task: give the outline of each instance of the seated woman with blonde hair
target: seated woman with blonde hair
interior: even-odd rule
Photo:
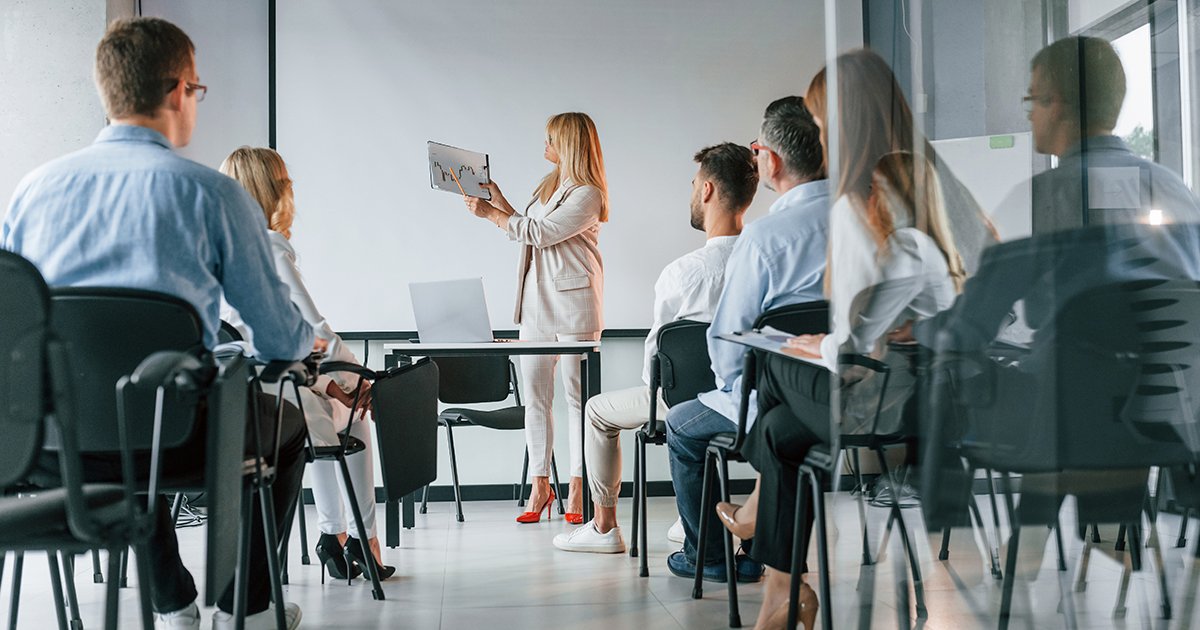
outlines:
[[[291,298],[319,339],[327,341],[326,360],[359,363],[317,308],[303,282],[294,251],[289,241],[295,213],[292,186],[285,163],[277,152],[268,148],[240,147],[224,160],[219,170],[239,182],[263,208],[277,274],[291,290]],[[321,376],[313,386],[301,389],[301,402],[311,440],[315,446],[334,446],[339,444],[338,433],[350,425],[350,435],[366,445],[364,452],[346,460],[368,538],[367,544],[381,580],[394,574],[394,567],[383,565],[376,533],[373,452],[370,428],[364,420],[369,410],[369,382],[363,382],[358,408],[352,410],[357,377],[345,372]],[[351,512],[350,499],[343,491],[335,461],[312,462],[310,477],[321,533],[315,552],[333,578],[345,579],[357,576],[367,561],[361,541],[348,541],[359,533],[348,530],[345,514]],[[253,333],[233,310],[225,306],[221,317],[235,326],[252,347]]]

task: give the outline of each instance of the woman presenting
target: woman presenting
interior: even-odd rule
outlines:
[[[521,246],[515,321],[520,327],[520,339],[532,341],[576,341],[597,340],[602,329],[603,268],[598,243],[600,224],[608,220],[608,196],[602,153],[594,122],[584,113],[561,113],[547,121],[544,158],[556,166],[541,182],[523,213],[514,210],[495,183],[484,184],[491,194],[491,201],[468,197],[465,204],[475,215],[490,220]],[[518,523],[538,522],[542,509],[548,511],[555,494],[548,481],[553,445],[552,405],[554,390],[554,369],[561,357],[553,356],[522,356],[520,362],[527,406],[525,431],[533,484],[529,505],[535,509],[518,517]],[[560,363],[568,403],[571,470],[567,522],[582,524],[581,359],[572,355]]]

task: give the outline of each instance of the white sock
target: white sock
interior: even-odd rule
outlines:
[[[191,604],[179,610],[167,613],[159,613],[159,615],[165,618],[184,617],[188,617],[199,618],[200,615],[197,603],[193,602]]]

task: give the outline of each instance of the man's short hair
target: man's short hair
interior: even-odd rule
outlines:
[[[1083,131],[1110,130],[1115,126],[1126,94],[1126,76],[1119,57],[1107,41],[1094,37],[1067,37],[1053,43],[1039,51],[1032,60],[1031,68],[1038,71],[1043,82],[1077,119]]]
[[[137,115],[152,116],[163,103],[167,94],[179,80],[188,80],[184,73],[192,68],[194,44],[182,30],[170,22],[157,18],[131,18],[116,20],[111,23],[97,48],[95,68],[95,80],[109,119],[117,119]]]
[[[729,142],[703,148],[694,155],[694,159],[700,166],[700,174],[716,183],[717,193],[727,211],[736,212],[746,209],[753,200],[759,180],[756,164],[751,149]]]
[[[788,96],[772,102],[766,109],[761,129],[760,142],[776,152],[782,159],[786,170],[793,176],[810,179],[824,178],[823,156],[819,130],[802,97],[796,96]]]

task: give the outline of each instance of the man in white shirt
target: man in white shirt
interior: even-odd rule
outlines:
[[[647,422],[651,402],[649,388],[651,359],[657,352],[657,333],[664,324],[683,319],[710,322],[724,286],[725,266],[743,226],[743,215],[753,199],[758,183],[758,174],[752,153],[745,147],[729,142],[701,149],[694,157],[700,168],[692,181],[693,192],[690,204],[692,228],[706,232],[707,241],[704,246],[677,259],[664,268],[655,284],[654,319],[645,343],[644,385],[602,394],[589,399],[586,409],[586,453],[590,485],[595,507],[595,518],[574,531],[558,535],[553,542],[558,548],[568,551],[603,553],[623,553],[626,547],[617,523],[616,508],[620,485],[621,459],[619,440],[620,431],[639,428]],[[659,418],[666,418],[667,408],[660,395],[655,402]]]

